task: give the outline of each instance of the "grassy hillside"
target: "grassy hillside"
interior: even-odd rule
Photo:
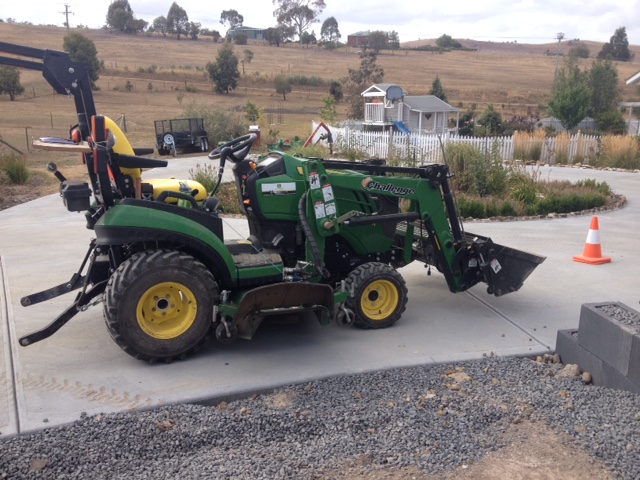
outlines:
[[[276,129],[280,138],[308,137],[313,119],[318,119],[323,97],[328,94],[328,87],[295,87],[285,101],[274,90],[273,79],[277,74],[317,76],[329,82],[345,76],[350,68],[357,69],[360,61],[356,49],[343,48],[331,51],[316,47],[305,48],[293,43],[278,48],[256,44],[234,47],[239,58],[248,47],[254,54],[253,60],[246,64],[239,88],[228,95],[214,93],[204,71],[205,63],[215,60],[220,45],[204,40],[197,41],[142,35],[132,36],[113,33],[103,30],[82,30],[83,34],[94,41],[105,70],[101,72],[95,99],[98,112],[116,119],[125,114],[131,142],[136,147],[151,147],[155,142],[153,120],[179,116],[186,104],[215,105],[240,112],[248,100],[266,111],[265,122],[270,120],[278,125],[263,125],[263,130]],[[427,94],[436,75],[440,77],[450,103],[465,108],[475,102],[480,110],[490,102],[506,117],[524,113],[529,109],[536,113],[548,102],[556,63],[556,57],[545,52],[555,50],[558,44],[536,45],[466,41],[462,40],[463,45],[479,49],[475,52],[453,52],[442,54],[404,50],[379,55],[378,62],[385,70],[384,81],[398,84],[414,95]],[[21,81],[27,92],[13,103],[6,95],[0,96],[0,137],[26,151],[29,137],[67,136],[69,127],[76,123],[73,100],[54,94],[39,72],[21,70]],[[61,50],[66,28],[0,23],[0,40],[34,47]],[[640,48],[633,46],[637,59],[635,63],[617,63],[624,100],[634,99],[637,94],[635,88],[624,86],[624,80],[640,70]],[[29,165],[43,165],[52,155],[47,152],[30,152]],[[57,154],[56,161],[61,164],[77,164],[77,156],[61,157]],[[591,42],[589,46],[594,56],[600,49],[601,45]],[[131,93],[123,90],[127,80],[135,87]],[[340,119],[346,119],[345,106],[340,106]],[[581,60],[583,67],[588,67],[592,60]],[[566,53],[570,47],[563,43],[561,52]]]

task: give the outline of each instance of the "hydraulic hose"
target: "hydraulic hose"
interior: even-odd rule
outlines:
[[[305,192],[301,197],[298,206],[298,213],[303,231],[309,243],[316,267],[319,273],[325,278],[329,276],[329,272],[324,268],[324,264],[320,254],[318,246],[314,235],[310,227],[307,219],[305,210],[307,194]]]

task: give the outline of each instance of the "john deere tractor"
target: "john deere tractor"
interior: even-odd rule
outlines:
[[[131,356],[148,361],[168,361],[186,356],[212,334],[222,343],[251,338],[264,317],[313,311],[320,322],[374,329],[389,327],[401,318],[407,303],[407,287],[397,268],[418,260],[441,271],[451,292],[462,292],[482,281],[490,294],[498,296],[518,290],[529,275],[545,258],[495,244],[491,239],[463,231],[450,187],[448,166],[435,164],[411,168],[388,166],[382,159],[357,163],[296,157],[275,150],[260,158],[248,156],[256,137],[250,133],[217,148],[208,156],[219,159],[218,185],[210,193],[194,182],[167,181],[142,182],[141,169],[164,166],[166,162],[139,156],[113,121],[96,113],[85,65],[72,62],[66,53],[0,43],[0,51],[41,59],[37,62],[0,56],[0,63],[40,70],[58,93],[74,96],[79,123],[64,143],[66,149],[79,149],[91,182],[67,180],[52,164],[50,168],[60,180],[61,195],[68,211],[84,211],[88,227],[96,233],[80,267],[68,282],[22,299],[24,307],[79,289],[73,303],[48,326],[19,339],[24,347],[49,337],[87,305],[102,302],[107,329],[116,343]],[[250,236],[244,241],[225,241],[216,193],[226,166],[231,162],[239,203],[247,218]]]

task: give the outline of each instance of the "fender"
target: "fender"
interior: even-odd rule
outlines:
[[[231,255],[223,241],[222,220],[207,213],[174,205],[145,200],[125,199],[104,214],[95,225],[96,244],[107,246],[146,242],[166,242],[182,244],[198,252],[200,259],[211,266],[215,266],[215,270],[221,277],[221,283],[228,285],[235,285],[238,278],[237,269]]]

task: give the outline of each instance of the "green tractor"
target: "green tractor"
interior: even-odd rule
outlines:
[[[266,316],[314,312],[321,323],[375,329],[389,327],[401,318],[407,303],[407,286],[397,269],[416,260],[439,269],[452,292],[462,292],[482,281],[490,294],[498,296],[518,290],[529,275],[545,258],[492,243],[491,239],[463,231],[449,184],[449,173],[447,165],[429,165],[412,168],[388,166],[382,159],[358,163],[298,157],[275,151],[257,159],[249,154],[256,135],[247,134],[215,149],[209,156],[220,160],[217,186],[210,193],[194,182],[143,182],[141,169],[165,166],[166,162],[140,156],[113,121],[96,114],[85,65],[71,62],[67,54],[0,43],[0,50],[41,59],[43,63],[0,57],[0,63],[40,69],[57,92],[75,96],[79,125],[72,129],[68,147],[81,149],[91,183],[67,180],[53,165],[49,167],[61,181],[61,194],[68,211],[84,211],[88,227],[96,232],[79,270],[69,282],[21,299],[24,307],[79,289],[74,302],[48,326],[19,339],[23,347],[51,336],[79,311],[102,301],[107,328],[114,341],[128,354],[145,361],[168,361],[186,356],[212,335],[222,343],[251,338]],[[242,241],[225,241],[216,192],[227,164],[231,163],[240,205],[246,216],[251,236]]]

